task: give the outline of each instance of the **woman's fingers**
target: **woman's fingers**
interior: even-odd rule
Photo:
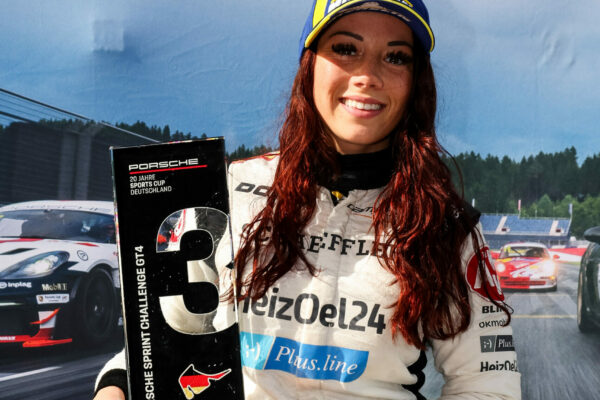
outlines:
[[[126,400],[123,391],[119,388],[115,386],[108,386],[98,391],[96,395],[93,400]]]

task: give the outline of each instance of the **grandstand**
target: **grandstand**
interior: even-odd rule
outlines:
[[[568,218],[522,218],[516,214],[482,214],[480,219],[483,229],[484,235],[491,248],[499,248],[506,243],[516,241],[531,241],[544,243],[548,247],[567,244],[570,236],[570,228],[571,220]]]

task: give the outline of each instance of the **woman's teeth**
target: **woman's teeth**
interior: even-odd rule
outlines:
[[[354,100],[348,99],[344,99],[343,102],[345,105],[357,109],[370,111],[373,110],[379,110],[382,108],[382,104],[364,103]]]

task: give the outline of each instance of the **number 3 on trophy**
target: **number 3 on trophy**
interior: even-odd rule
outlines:
[[[219,276],[215,262],[215,251],[224,235],[229,234],[228,215],[217,209],[207,207],[185,208],[173,213],[165,219],[159,228],[156,243],[156,251],[160,253],[185,251],[180,248],[182,238],[187,232],[202,231],[209,234],[212,241],[212,248],[209,256],[198,260],[186,260],[188,283],[197,283],[201,282],[213,284],[219,297]],[[170,327],[183,334],[210,334],[222,331],[232,326],[236,322],[233,307],[220,304],[217,298],[217,306],[209,312],[201,313],[192,313],[185,304],[183,294],[159,296],[161,311],[163,316]]]

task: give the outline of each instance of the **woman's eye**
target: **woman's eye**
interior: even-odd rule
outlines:
[[[332,47],[332,51],[337,54],[344,56],[355,55],[356,53],[356,48],[354,45],[341,43],[342,44],[333,44]]]
[[[385,61],[395,65],[407,65],[413,62],[413,57],[405,52],[401,51],[396,51],[398,52],[392,52],[387,54],[385,58]]]

